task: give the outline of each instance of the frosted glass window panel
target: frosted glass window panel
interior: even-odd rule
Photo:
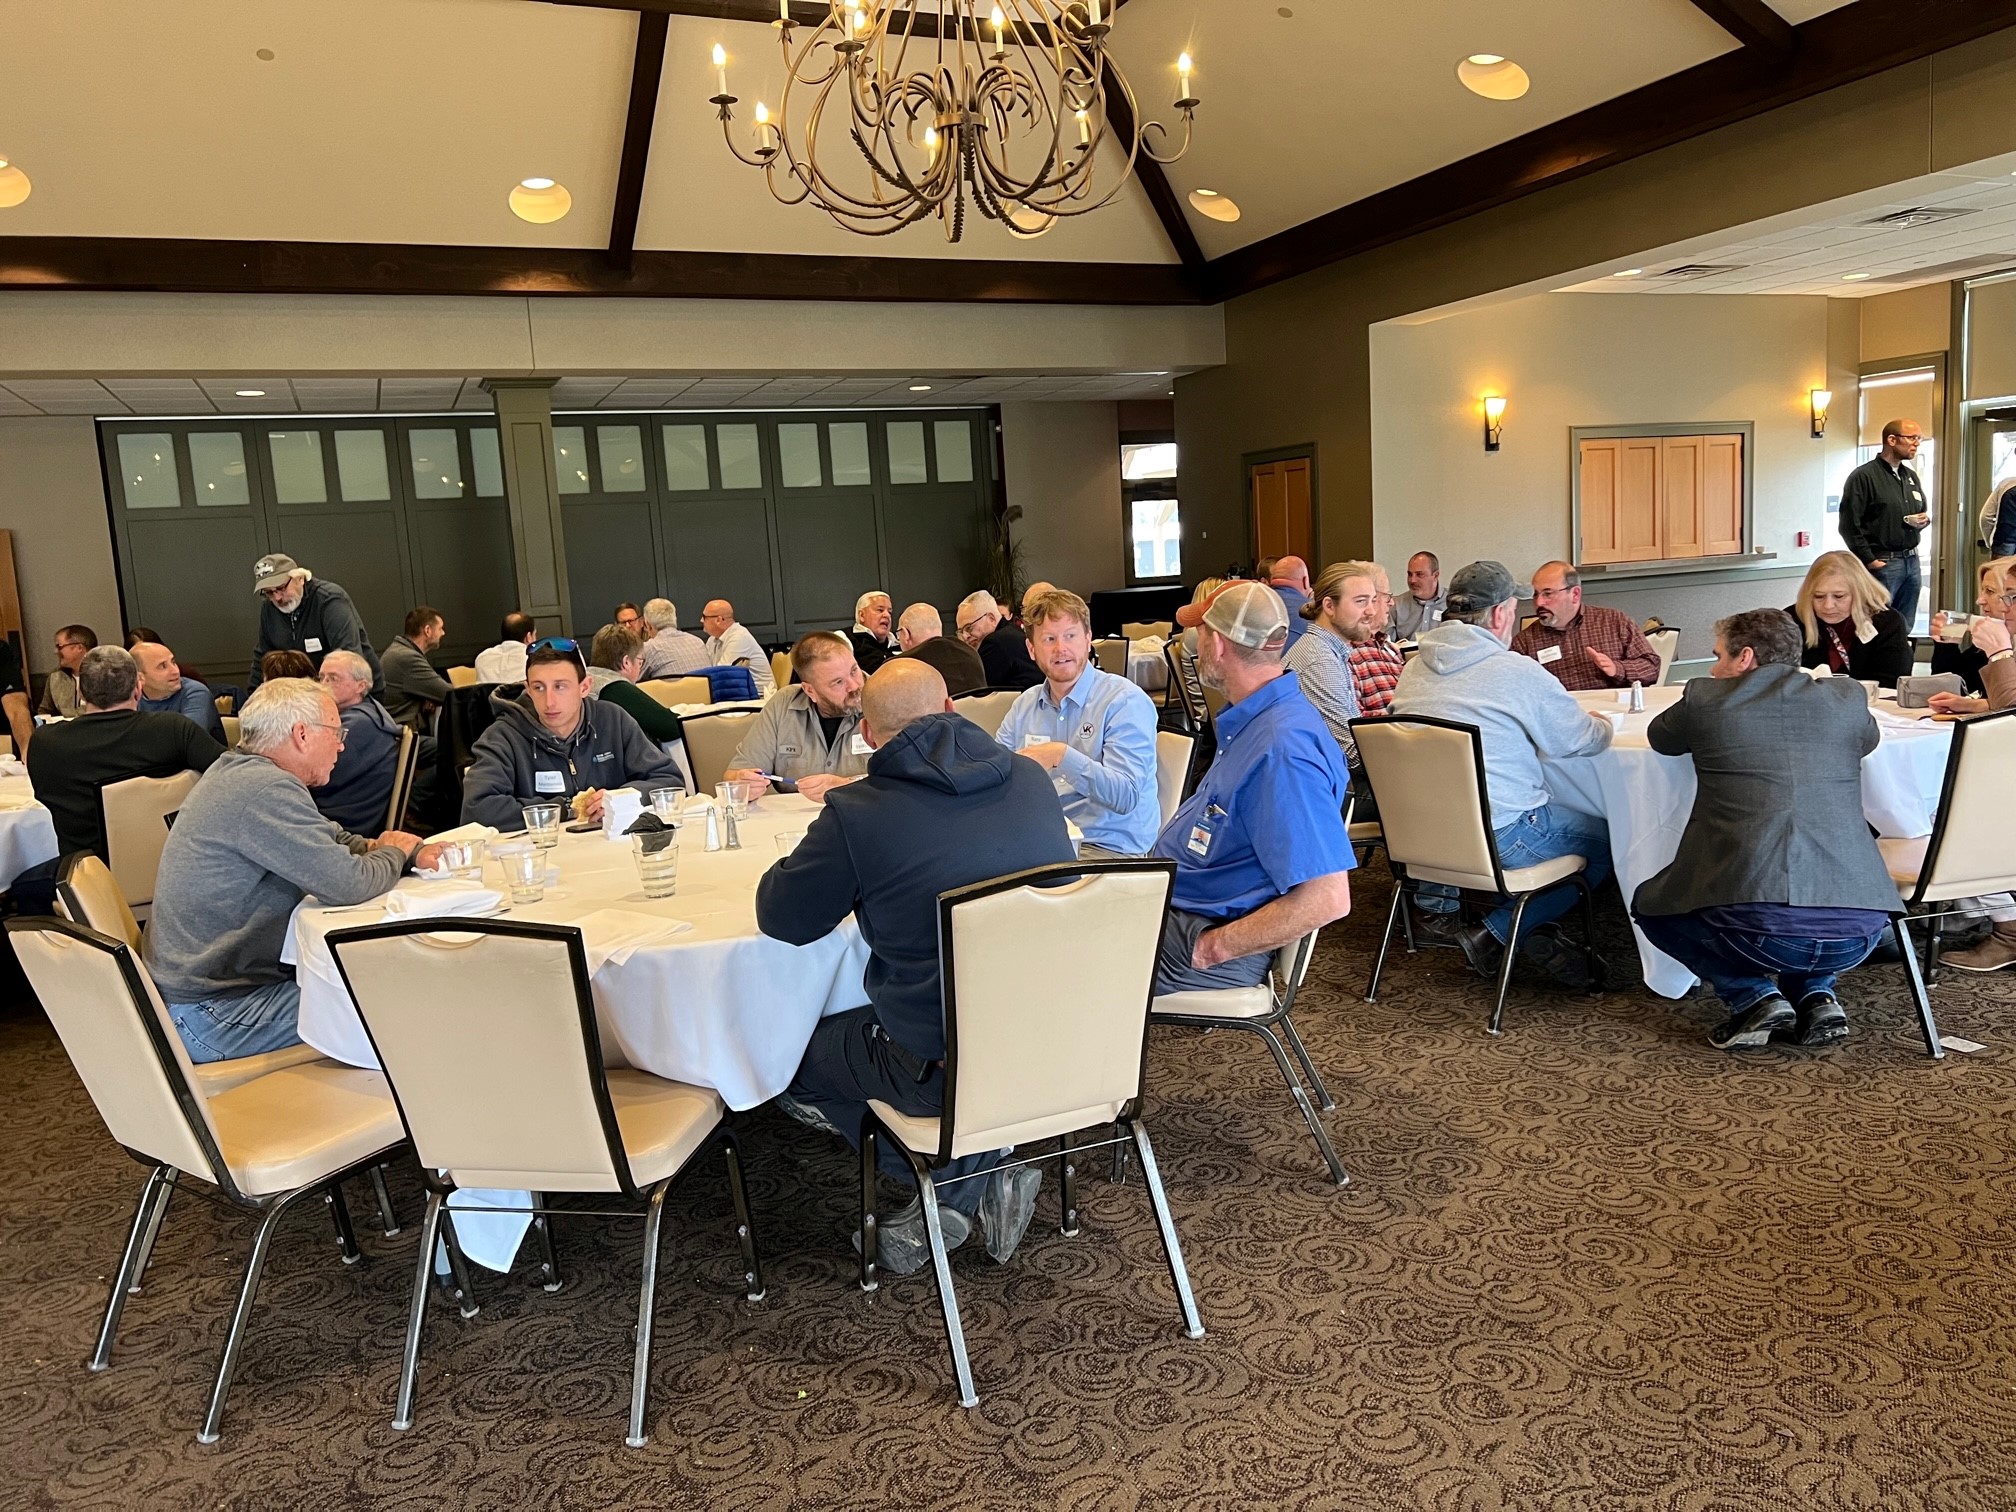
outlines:
[[[283,504],[320,503],[327,501],[327,483],[324,468],[321,433],[311,430],[270,431],[267,438],[272,467],[276,502]]]
[[[928,479],[924,442],[924,427],[922,421],[898,421],[888,423],[886,430],[886,443],[889,464],[890,482],[897,485],[926,483]]]
[[[591,491],[584,428],[579,426],[554,426],[553,431],[558,488],[561,495],[582,495]]]
[[[823,482],[817,424],[790,423],[778,425],[781,483],[786,488],[820,487]]]
[[[463,497],[464,487],[456,429],[448,428],[425,428],[408,431],[408,443],[415,497],[426,499],[454,499]]]
[[[118,436],[118,447],[125,500],[128,509],[179,508],[181,503],[172,436],[165,433],[129,433]]]
[[[244,506],[250,503],[246,462],[241,435],[235,432],[191,432],[188,437],[190,462],[196,502],[199,506],[216,507]]]
[[[973,480],[972,426],[965,420],[950,421],[934,421],[934,434],[938,477],[939,483],[964,483]]]
[[[865,422],[830,423],[827,429],[834,485],[845,487],[870,485],[872,480],[869,454],[868,427]]]
[[[667,489],[674,491],[706,491],[710,486],[705,425],[667,425],[662,427],[665,459]]]
[[[596,430],[602,485],[606,493],[645,492],[648,483],[641,429],[635,425],[598,425]]]
[[[391,497],[385,432],[375,430],[345,429],[334,432],[340,495],[347,502],[389,501]]]
[[[753,424],[724,424],[716,427],[716,443],[721,471],[721,484],[724,489],[757,489],[763,486],[758,427]]]
[[[498,431],[494,427],[471,429],[470,436],[475,492],[480,497],[503,497],[505,492]]]

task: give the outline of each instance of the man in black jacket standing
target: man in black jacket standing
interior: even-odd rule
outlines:
[[[793,1116],[857,1142],[867,1102],[876,1098],[911,1116],[933,1117],[943,1109],[945,1052],[936,897],[944,891],[1031,867],[1073,859],[1073,846],[1047,772],[997,745],[987,732],[951,710],[943,678],[927,663],[899,657],[874,673],[863,690],[863,730],[874,751],[863,779],[831,789],[802,843],[764,875],[757,893],[757,921],[764,934],[797,945],[820,939],[852,912],[872,952],[866,975],[869,1005],[821,1020],[782,1104]],[[965,1241],[977,1216],[993,1259],[1010,1259],[1031,1219],[1040,1172],[1024,1165],[953,1186],[941,1194],[941,1220],[948,1250]],[[880,1264],[902,1275],[921,1268],[929,1254],[920,1202],[878,1227]],[[940,1181],[989,1171],[999,1161],[999,1151],[959,1158],[934,1174]],[[884,1171],[907,1179],[908,1167],[886,1147],[879,1152]]]
[[[1923,438],[1918,422],[1902,419],[1885,422],[1879,455],[1852,471],[1842,487],[1838,529],[1845,544],[1891,594],[1891,606],[1903,619],[1908,630],[1913,629],[1922,581],[1918,553],[1921,531],[1931,520],[1922,482],[1908,463],[1916,456]]]
[[[297,650],[309,656],[318,673],[324,656],[331,650],[346,649],[363,657],[373,670],[372,694],[381,695],[385,689],[378,658],[350,595],[338,584],[318,579],[285,554],[268,554],[254,564],[255,591],[262,601],[259,632],[247,685],[248,694],[261,684],[260,660],[272,650]]]

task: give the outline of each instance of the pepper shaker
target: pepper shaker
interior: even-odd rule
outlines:
[[[738,823],[732,806],[730,806],[725,817],[725,839],[723,848],[732,850],[742,848],[739,836]]]

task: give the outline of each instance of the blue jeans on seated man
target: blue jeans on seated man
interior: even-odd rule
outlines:
[[[242,994],[215,998],[196,1003],[168,1005],[168,1011],[194,1063],[201,1064],[267,1053],[301,1043],[297,1025],[300,996],[298,984],[290,979],[264,985]]]
[[[1716,928],[1695,915],[1633,916],[1637,926],[1657,949],[1674,958],[1709,984],[1733,1018],[1742,1015],[1767,998],[1780,995],[1795,1006],[1814,994],[1833,994],[1837,974],[1863,962],[1883,936],[1841,939],[1811,939]]]
[[[1612,868],[1608,830],[1603,820],[1568,809],[1556,810],[1549,805],[1527,813],[1494,834],[1502,869],[1509,872],[1568,855],[1582,855],[1587,862],[1584,875],[1592,890],[1609,878]],[[1563,885],[1529,902],[1521,921],[1526,933],[1567,913],[1579,901],[1579,890]],[[1453,912],[1460,891],[1440,884],[1422,883],[1419,888],[1424,912]],[[1489,913],[1482,922],[1499,944],[1508,944],[1514,905],[1508,902]]]
[[[1914,552],[1892,554],[1885,558],[1883,567],[1870,569],[1874,577],[1890,592],[1890,605],[1903,619],[1908,633],[1915,629],[1915,618],[1921,591],[1921,565],[1918,555]]]
[[[840,1135],[858,1151],[862,1119],[872,1098],[914,1117],[934,1117],[943,1110],[944,1076],[942,1064],[923,1066],[884,1031],[871,1005],[821,1019],[790,1086],[778,1101],[783,1110],[805,1123]],[[940,1183],[993,1170],[1006,1152],[993,1151],[962,1157],[932,1171],[934,1182]],[[963,1180],[939,1190],[939,1202],[971,1217],[976,1213],[988,1183],[981,1180]],[[911,1186],[915,1175],[886,1135],[878,1139],[877,1164],[881,1171]]]

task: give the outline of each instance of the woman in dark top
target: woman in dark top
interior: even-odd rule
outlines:
[[[1808,668],[1827,666],[1833,674],[1894,688],[1899,678],[1911,674],[1915,653],[1908,629],[1900,615],[1888,607],[1888,593],[1851,552],[1835,551],[1823,554],[1812,563],[1795,602],[1786,612],[1802,627],[1804,647],[1801,664]]]

